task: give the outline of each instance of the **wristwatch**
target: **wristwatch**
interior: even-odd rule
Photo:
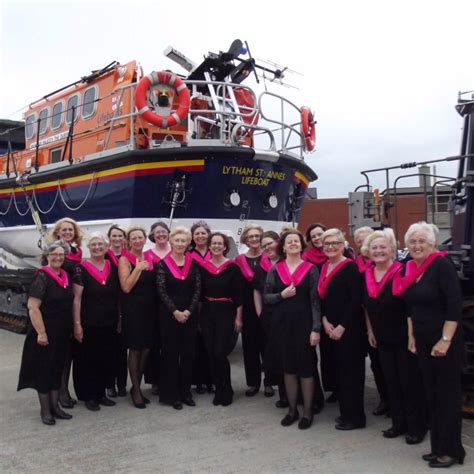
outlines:
[[[451,342],[451,339],[450,339],[446,336],[443,334],[442,336],[442,340],[445,342]]]

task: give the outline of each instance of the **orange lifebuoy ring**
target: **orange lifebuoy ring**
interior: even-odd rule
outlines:
[[[316,124],[312,111],[307,107],[303,106],[301,109],[301,120],[302,134],[304,138],[306,151],[310,151],[314,150],[316,142]]]
[[[135,93],[135,103],[139,114],[148,122],[162,128],[168,128],[177,124],[186,118],[190,105],[190,94],[186,85],[182,79],[172,72],[161,71],[159,72],[153,72],[141,79],[136,88]],[[148,107],[147,100],[147,93],[150,88],[159,84],[167,84],[174,88],[178,95],[179,99],[179,104],[178,109],[167,116],[157,114]]]

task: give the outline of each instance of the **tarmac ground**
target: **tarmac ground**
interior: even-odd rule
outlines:
[[[370,371],[367,376],[366,391],[367,429],[341,432],[334,429],[334,420],[338,415],[337,404],[327,404],[322,413],[316,416],[312,427],[307,431],[298,430],[296,425],[285,428],[279,424],[286,411],[274,407],[277,397],[265,398],[262,392],[252,398],[245,397],[245,381],[240,343],[231,357],[233,386],[236,393],[233,404],[228,407],[213,407],[211,394],[193,395],[198,406],[191,408],[186,406],[180,411],[158,404],[158,397],[151,395],[150,386],[145,385],[144,394],[152,400],[145,410],[134,409],[129,397],[118,398],[116,407],[103,407],[97,412],[88,411],[81,402],[72,410],[73,420],[57,420],[55,427],[41,424],[37,394],[31,390],[16,391],[24,336],[0,329],[0,410],[0,473],[42,472],[55,473],[149,472],[160,473],[191,473],[210,472],[227,473],[254,472],[409,473],[433,472],[421,458],[422,454],[430,452],[428,437],[421,445],[407,446],[403,436],[395,439],[384,439],[380,432],[390,426],[390,419],[372,416],[371,411],[378,402]],[[463,439],[467,454],[464,465],[451,467],[452,472],[474,472],[474,420],[464,420]]]

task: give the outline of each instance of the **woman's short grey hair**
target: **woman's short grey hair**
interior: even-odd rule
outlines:
[[[375,231],[370,227],[368,226],[362,226],[364,227],[357,228],[354,233],[354,239],[356,239],[360,233],[365,233],[369,234]]]
[[[385,238],[393,252],[393,257],[395,257],[397,249],[397,245],[394,233],[391,228],[386,228],[384,229],[375,231],[368,235],[363,244],[361,248],[361,252],[364,257],[369,257],[370,246],[373,241],[378,238]]]
[[[332,228],[327,230],[322,234],[321,239],[321,241],[323,244],[325,240],[329,237],[333,236],[337,238],[339,242],[344,243],[345,241],[345,237],[343,233],[340,229],[334,228]]]
[[[110,244],[109,240],[106,235],[101,232],[97,231],[96,232],[92,232],[89,236],[87,246],[89,246],[92,240],[97,239],[99,239],[102,240],[108,247]]]
[[[42,249],[42,253],[41,258],[42,263],[45,264],[47,260],[47,256],[52,252],[58,248],[62,248],[66,254],[70,252],[70,245],[62,240],[57,240],[45,245]]]
[[[424,232],[426,236],[427,242],[432,245],[437,245],[439,230],[437,226],[433,224],[428,223],[424,221],[420,221],[411,225],[410,226],[405,234],[404,238],[405,242],[405,245],[407,245],[412,235],[416,232]]]

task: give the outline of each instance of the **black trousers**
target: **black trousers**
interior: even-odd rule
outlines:
[[[261,383],[262,367],[262,363],[264,355],[266,343],[266,336],[261,322],[255,312],[254,306],[248,307],[244,306],[243,311],[242,343],[246,380],[247,386],[252,387],[260,387]],[[265,376],[264,385],[269,385]]]
[[[113,372],[113,358],[115,329],[112,327],[93,327],[83,326],[83,339],[82,343],[77,343],[75,347],[75,352],[73,374],[74,386],[77,396],[82,400],[97,400],[105,396],[105,389],[110,376]]]
[[[193,369],[192,383],[197,386],[202,385],[208,386],[212,384],[212,377],[209,357],[208,353],[202,332],[202,329],[198,329],[196,341],[196,350]]]
[[[370,366],[373,373],[374,379],[379,395],[381,401],[387,402],[389,398],[386,381],[384,376],[384,372],[382,368],[379,353],[379,348],[374,348],[367,343],[368,348],[367,350],[371,362]]]
[[[228,357],[235,347],[238,337],[234,329],[235,309],[232,304],[221,302],[213,302],[203,304],[202,319],[202,333],[211,365],[211,370],[217,393],[227,390],[232,392],[231,379],[231,369]]]
[[[193,315],[184,323],[179,323],[169,312],[161,311],[160,316],[161,350],[160,371],[160,401],[166,403],[173,403],[182,399],[191,397],[191,392],[192,370],[194,358],[197,327],[197,317]]]
[[[462,360],[462,336],[459,327],[445,357],[432,357],[431,352],[433,347],[439,340],[441,336],[441,331],[428,331],[420,330],[414,326],[417,351],[428,403],[431,438],[431,451],[438,456],[449,456],[464,459],[465,453],[461,440],[462,414],[461,368]]]
[[[407,343],[395,344],[379,343],[378,350],[381,365],[388,389],[388,396],[393,427],[402,431],[407,430],[409,435],[418,436],[423,436],[427,429],[427,411],[425,394],[417,357],[407,350]]]
[[[107,388],[126,388],[128,372],[127,365],[127,352],[128,350],[126,346],[121,333],[114,332],[113,353],[112,373],[109,377],[107,383]]]
[[[336,346],[322,328],[321,333],[320,347],[321,367],[321,377],[324,390],[333,392],[337,391],[337,376],[335,364],[336,364]]]
[[[338,393],[340,412],[342,419],[347,423],[351,423],[361,426],[365,425],[366,421],[364,410],[365,361],[365,334],[357,328],[347,328],[342,338],[338,341],[334,341],[328,338],[329,342],[332,346],[332,350],[334,355],[334,368],[336,379],[335,391]]]

